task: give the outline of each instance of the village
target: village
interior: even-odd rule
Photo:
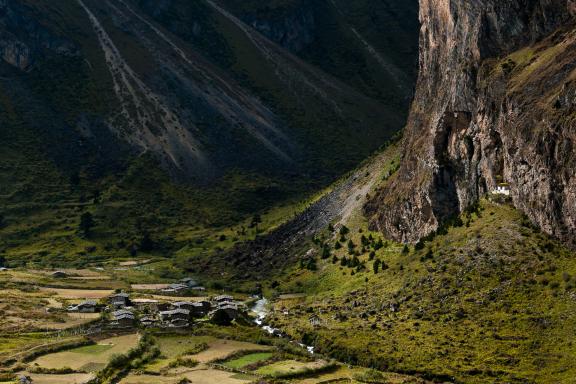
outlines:
[[[139,327],[152,328],[188,328],[196,321],[209,321],[219,325],[229,325],[234,321],[245,324],[251,322],[245,304],[237,300],[231,295],[218,295],[210,297],[201,296],[195,301],[183,300],[179,301],[144,298],[135,298],[123,291],[119,291],[99,300],[89,299],[74,305],[68,306],[67,311],[71,313],[81,313],[88,314],[101,313],[101,318],[107,328],[135,328]],[[201,286],[192,278],[185,278],[161,290],[165,294],[170,294],[173,299],[178,300],[179,295],[190,291],[205,292],[205,288]],[[51,275],[56,278],[67,278],[66,272],[56,271]]]
[[[6,269],[0,272],[0,282],[3,286],[0,310],[4,311],[4,321],[0,325],[9,339],[0,339],[0,384],[89,384],[113,381],[123,384],[167,384],[192,383],[251,384],[267,378],[298,377],[315,383],[333,379],[361,376],[371,371],[358,367],[349,367],[315,354],[305,346],[280,335],[280,331],[265,325],[268,301],[251,295],[204,287],[191,277],[161,280],[154,276],[144,277],[161,267],[161,262],[132,263],[127,261],[124,265],[116,264],[99,268],[53,270],[37,269]],[[404,377],[395,375],[399,382],[404,382]]]

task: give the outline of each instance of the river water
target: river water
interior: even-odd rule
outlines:
[[[269,300],[263,297],[256,301],[255,305],[253,306],[252,310],[256,315],[255,323],[264,330],[270,334],[280,337],[284,337],[284,333],[280,329],[274,328],[266,324],[265,320],[269,313]],[[302,347],[307,349],[310,354],[314,354],[314,346],[307,346],[301,343],[292,340],[289,342],[295,343]]]

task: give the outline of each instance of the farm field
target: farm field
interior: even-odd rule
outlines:
[[[372,382],[391,384],[406,384],[410,383],[419,384],[424,384],[423,380],[416,380],[412,377],[404,375],[384,372],[377,372],[375,375],[374,372],[365,368],[341,365],[332,371],[315,375],[297,380],[298,384],[308,384],[335,383],[358,384],[367,381],[366,375],[372,373]]]
[[[192,335],[188,336],[184,335],[169,335],[167,336],[157,337],[157,343],[163,356],[170,359],[185,354],[199,345],[205,343],[209,345],[215,342],[217,339],[210,336],[200,336]]]
[[[0,316],[0,330],[7,332],[29,332],[39,330],[51,329],[60,330],[79,326],[95,319],[94,315],[85,315],[71,314],[63,312],[64,305],[66,296],[59,297],[55,292],[41,289],[30,289],[25,291],[17,289],[0,289],[0,311],[2,311],[2,316]],[[91,295],[86,291],[81,291],[81,293]]]
[[[130,349],[136,346],[138,339],[138,334],[129,335],[114,337],[102,340],[95,345],[91,345],[42,356],[31,363],[34,366],[47,369],[58,369],[69,368],[80,371],[93,372],[103,368],[108,362],[113,355],[126,353]]]
[[[83,325],[100,318],[100,313],[67,313],[62,316],[63,322],[49,322],[42,324],[43,327],[50,330],[63,330]]]
[[[262,352],[260,353],[254,353],[243,356],[239,358],[230,360],[225,363],[224,362],[224,366],[235,369],[240,369],[253,364],[268,360],[275,355],[271,352]]]
[[[101,299],[109,296],[115,292],[113,290],[95,289],[72,289],[50,288],[40,288],[40,290],[48,293],[52,293],[56,297],[64,299]]]
[[[45,335],[39,333],[37,334],[33,334],[15,335],[5,334],[0,336],[0,361],[8,357],[15,355],[24,350],[28,350],[44,344],[51,340],[47,340]]]
[[[26,375],[31,377],[34,384],[84,384],[90,381],[94,376],[91,374],[79,373],[59,375],[42,374],[26,373]]]
[[[78,270],[62,270],[70,275],[65,278],[56,278],[51,275],[53,271],[28,269],[18,269],[16,270],[11,270],[0,273],[0,284],[11,283],[16,283],[22,285],[28,285],[28,287],[42,286],[83,289],[124,289],[129,286],[123,280],[109,274],[105,274],[100,271],[94,271],[86,269]]]
[[[260,345],[252,343],[242,342],[231,340],[216,339],[208,343],[209,347],[208,349],[193,356],[195,360],[201,363],[207,363],[215,360],[224,359],[233,354],[240,351],[253,351],[272,350],[272,347]]]
[[[165,289],[169,287],[169,284],[132,284],[131,287],[134,290],[148,290],[153,291]]]
[[[119,384],[176,384],[184,378],[186,378],[195,384],[242,384],[249,383],[255,380],[256,376],[245,375],[233,373],[205,367],[204,367],[189,371],[181,375],[174,377],[147,375],[131,375],[122,380]]]
[[[292,379],[292,383],[318,384],[328,380],[354,382],[355,371],[322,359],[314,360],[306,351],[285,340],[271,337],[261,329],[237,324],[225,327],[199,321],[191,331],[153,330],[118,336],[106,328],[107,320],[90,329],[81,326],[102,317],[100,313],[66,312],[69,306],[87,300],[108,303],[107,297],[113,294],[119,286],[131,287],[129,280],[144,272],[128,266],[117,268],[113,266],[102,270],[76,269],[65,270],[69,277],[58,279],[52,277],[50,271],[34,270],[18,270],[0,275],[0,307],[4,315],[0,320],[0,330],[6,331],[0,338],[0,360],[7,361],[32,378],[34,384],[85,384],[98,372],[113,376],[115,365],[109,365],[113,358],[129,358],[130,363],[141,361],[141,365],[128,366],[127,374],[118,382],[125,384],[176,384],[185,379],[197,384],[246,384],[254,382],[259,378],[278,378],[288,375],[303,375],[298,380]],[[140,279],[141,283],[132,285],[133,290],[128,292],[136,307],[147,300],[156,300],[162,302],[210,300],[209,295],[195,297],[156,295],[136,290],[148,291],[165,285],[162,279]],[[287,294],[279,301],[289,307],[306,299],[303,294]],[[233,294],[237,300],[247,300],[249,295]],[[77,346],[90,339],[97,341],[94,345]],[[389,380],[393,384],[405,382]],[[114,281],[104,280],[109,275]],[[118,276],[129,275],[127,280]],[[63,373],[68,368],[72,373]],[[329,364],[330,370],[324,370]]]
[[[288,374],[296,374],[320,369],[326,367],[328,364],[328,362],[321,360],[310,362],[304,362],[293,360],[285,360],[262,367],[257,370],[256,373],[267,376],[276,377],[282,376]]]

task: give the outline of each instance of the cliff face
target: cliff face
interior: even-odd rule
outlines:
[[[558,0],[505,1],[421,0],[420,72],[417,89],[405,135],[402,167],[389,184],[377,193],[365,207],[373,226],[395,239],[405,242],[414,242],[437,229],[442,222],[467,208],[483,195],[492,191],[501,183],[508,183],[513,203],[545,231],[571,243],[576,231],[576,183],[574,142],[576,138],[575,99],[576,33],[573,27],[574,1]]]
[[[60,54],[71,55],[77,54],[77,49],[71,41],[57,36],[53,34],[36,21],[28,8],[13,0],[0,0],[0,28],[3,32],[0,36],[0,58],[6,62],[22,70],[26,70],[30,68],[36,59],[40,51],[44,49],[50,50]]]
[[[316,25],[314,12],[312,7],[303,4],[302,6],[292,8],[288,11],[277,16],[262,16],[258,14],[245,14],[243,18],[245,21],[265,36],[281,45],[292,52],[299,52],[315,40],[316,36]]]

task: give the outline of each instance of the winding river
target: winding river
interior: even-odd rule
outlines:
[[[265,320],[269,313],[269,300],[263,297],[256,301],[256,302],[252,308],[252,310],[256,315],[255,323],[264,330],[270,334],[280,337],[285,337],[285,335],[280,329],[274,328],[266,324]],[[314,346],[308,346],[290,339],[291,343],[297,344],[303,348],[306,348],[310,354],[314,354]]]

